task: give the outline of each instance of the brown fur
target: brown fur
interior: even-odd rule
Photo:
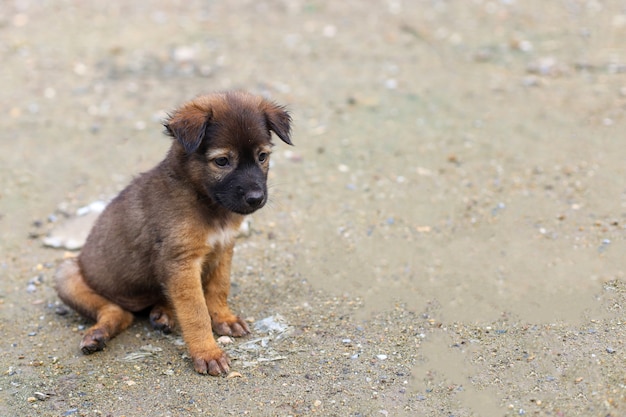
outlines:
[[[266,183],[272,130],[282,141],[290,144],[290,117],[283,107],[247,93],[229,92],[198,97],[176,110],[165,124],[168,134],[175,139],[165,159],[153,169],[139,176],[109,204],[94,226],[79,256],[62,262],[56,274],[56,289],[61,299],[78,312],[97,323],[85,332],[80,349],[87,354],[103,349],[106,342],[132,324],[133,313],[151,307],[150,320],[155,328],[168,332],[179,326],[190,352],[195,371],[217,375],[229,370],[229,360],[215,342],[211,329],[220,335],[242,336],[249,333],[247,324],[230,311],[227,302],[230,285],[230,271],[235,236],[245,215],[262,207],[267,199]]]

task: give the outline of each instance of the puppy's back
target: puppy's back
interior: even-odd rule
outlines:
[[[85,280],[95,291],[131,311],[138,311],[155,303],[160,297],[159,283],[155,283],[152,258],[159,245],[159,231],[154,218],[159,215],[143,194],[159,176],[158,167],[137,178],[113,200],[109,204],[96,221],[79,256],[78,261]]]

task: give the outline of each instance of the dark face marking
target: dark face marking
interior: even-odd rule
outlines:
[[[241,214],[249,214],[264,206],[267,200],[267,189],[266,185],[267,173],[260,165],[244,162],[241,163],[221,181],[209,187],[209,192],[215,201],[222,205],[231,211]]]
[[[208,146],[205,152],[208,169],[210,173],[207,177],[206,187],[210,197],[215,201],[229,210],[241,214],[249,214],[263,207],[267,200],[267,188],[266,184],[269,165],[269,155],[271,151],[271,140],[269,128],[263,114],[258,110],[245,107],[233,109],[233,117],[208,125],[205,139]]]

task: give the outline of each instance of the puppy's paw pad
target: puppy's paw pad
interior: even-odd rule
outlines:
[[[228,336],[241,337],[246,335],[250,333],[249,327],[245,321],[239,317],[235,317],[234,321],[230,322],[222,322],[214,323],[213,330],[219,335],[224,336]]]
[[[94,329],[96,330],[89,331],[83,338],[80,345],[80,348],[83,354],[87,355],[104,349],[107,339],[106,333],[101,329]]]
[[[170,334],[175,327],[175,323],[173,319],[167,310],[160,307],[154,307],[150,313],[149,319],[154,329],[162,331],[165,334]]]
[[[229,367],[230,362],[226,354],[219,350],[219,354],[215,357],[211,357],[212,355],[203,356],[197,357],[193,357],[193,361],[194,369],[199,373],[204,374],[208,374],[213,376],[217,376],[228,372],[230,368]]]

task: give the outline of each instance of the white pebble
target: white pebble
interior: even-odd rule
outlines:
[[[51,87],[47,87],[44,91],[44,97],[50,99],[56,97],[56,91],[55,89]]]
[[[218,343],[224,345],[228,344],[233,343],[233,340],[228,336],[222,336],[217,339],[217,341]]]
[[[179,62],[189,62],[194,60],[196,56],[196,51],[194,47],[188,46],[181,46],[174,49],[173,53],[173,57],[174,61]]]
[[[396,79],[387,79],[385,82],[385,84],[386,88],[392,90],[397,88],[398,87],[398,83]]]
[[[518,44],[518,49],[523,52],[530,52],[533,50],[533,46],[531,42],[527,40],[521,40]]]
[[[86,65],[85,64],[81,62],[74,63],[73,70],[76,75],[82,76],[86,74],[88,69]]]
[[[22,27],[24,26],[28,23],[29,19],[28,15],[21,13],[20,13],[13,16],[12,22],[15,27]]]
[[[332,25],[328,25],[323,28],[323,34],[325,37],[332,38],[337,34],[337,28],[334,26]]]

